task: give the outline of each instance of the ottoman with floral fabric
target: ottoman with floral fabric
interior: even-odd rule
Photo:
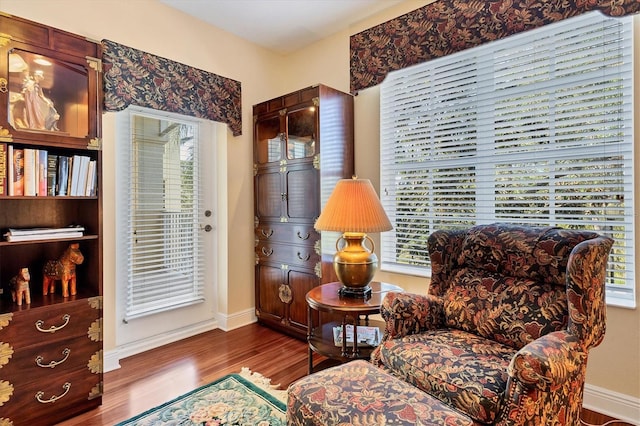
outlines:
[[[292,425],[325,425],[329,426],[348,425],[426,425],[469,426],[474,424],[472,420],[404,381],[394,377],[364,360],[357,360],[321,371],[305,377],[291,384],[288,389],[287,414],[287,424]]]

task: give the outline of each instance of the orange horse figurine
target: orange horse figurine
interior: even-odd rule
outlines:
[[[23,297],[26,304],[30,304],[31,302],[29,284],[31,277],[28,268],[21,268],[19,274],[10,279],[10,283],[12,298],[12,300],[18,304],[18,305],[22,305]]]
[[[50,292],[55,293],[55,282],[60,279],[62,287],[62,294],[65,298],[69,296],[69,290],[72,295],[76,295],[76,265],[81,264],[85,259],[80,251],[78,243],[69,244],[69,246],[58,260],[50,260],[44,265],[43,272],[43,295],[47,295]]]

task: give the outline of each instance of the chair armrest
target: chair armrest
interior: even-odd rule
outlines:
[[[582,371],[587,360],[587,351],[578,340],[576,336],[569,334],[564,330],[547,334],[528,344],[517,352],[511,361],[508,370],[510,378],[519,382],[523,387],[531,389],[536,388],[541,391],[547,392],[556,387],[570,380]]]
[[[421,295],[409,293],[397,292],[388,292],[381,303],[381,315],[385,322],[385,327],[383,340],[397,338],[427,330],[441,327],[444,323],[444,311],[442,299],[431,295]]]

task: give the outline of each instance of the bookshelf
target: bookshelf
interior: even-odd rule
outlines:
[[[101,178],[102,161],[101,142],[101,45],[83,37],[20,18],[0,13],[0,109],[0,347],[11,355],[0,359],[0,393],[6,396],[0,403],[1,416],[15,425],[54,424],[100,405],[102,392],[102,215]],[[78,244],[82,262],[75,265],[76,293],[63,297],[59,280],[54,293],[43,294],[44,269],[48,261],[59,260],[70,244]],[[12,300],[10,281],[23,267],[29,270],[31,303],[19,305]],[[66,158],[68,166],[62,174],[60,158]],[[43,229],[74,230],[48,234]],[[56,267],[52,269],[59,276],[67,273]],[[25,237],[35,231],[36,237]]]

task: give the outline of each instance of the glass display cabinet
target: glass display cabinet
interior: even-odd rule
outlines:
[[[102,161],[100,137],[101,115],[101,44],[83,37],[0,12],[0,353],[0,422],[16,425],[50,425],[101,405],[103,368],[102,349],[102,212],[101,179]],[[71,285],[66,294],[61,290],[64,282]],[[43,285],[54,281],[55,290]]]
[[[307,328],[306,292],[322,283],[336,280],[331,258],[324,260],[321,248],[321,235],[313,227],[323,205],[339,179],[352,177],[353,170],[353,96],[322,85],[316,85],[254,105],[254,184],[255,244],[256,265],[255,270],[256,314],[260,322],[301,338],[306,338]]]

